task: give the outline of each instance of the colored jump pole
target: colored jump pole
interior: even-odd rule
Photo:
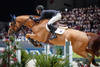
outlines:
[[[64,57],[68,57],[69,62],[69,66],[72,67],[72,60],[73,62],[72,55],[73,51],[72,50],[71,42],[68,42],[66,39],[64,49]]]

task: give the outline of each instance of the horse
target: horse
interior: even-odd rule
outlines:
[[[30,19],[29,18],[30,15],[24,15],[16,17],[15,22],[11,22],[12,24],[9,29],[8,34],[10,34],[18,31],[23,25],[29,27],[27,28],[31,28],[33,33],[31,34],[26,34],[26,38],[31,38],[29,39],[37,40],[37,41],[46,43],[59,46],[65,46],[65,41],[68,40],[66,41],[71,41],[72,48],[75,53],[83,57],[84,58],[88,59],[89,61],[88,65],[89,67],[91,63],[96,66],[98,66],[98,65],[95,61],[95,56],[100,56],[100,44],[99,46],[100,40],[100,36],[97,34],[89,32],[88,33],[81,31],[69,28],[65,29],[64,33],[62,34],[56,34],[57,36],[58,37],[52,40],[49,40],[50,34],[50,33],[46,28],[46,26],[49,20],[48,19],[44,19],[38,22],[36,22]],[[36,17],[37,19],[37,16],[33,16]]]

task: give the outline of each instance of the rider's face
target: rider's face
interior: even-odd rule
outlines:
[[[38,14],[40,14],[40,10],[36,10]]]

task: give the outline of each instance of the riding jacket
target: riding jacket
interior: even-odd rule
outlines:
[[[35,18],[34,21],[39,21],[43,19],[50,19],[55,16],[56,16],[57,13],[61,13],[59,11],[53,10],[43,10],[41,13],[40,17],[39,18]]]

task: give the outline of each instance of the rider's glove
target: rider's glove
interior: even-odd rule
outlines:
[[[35,18],[33,16],[29,16],[30,19],[34,20]]]
[[[37,19],[32,16],[30,16],[28,17],[34,21],[39,23],[39,21],[35,20]]]

